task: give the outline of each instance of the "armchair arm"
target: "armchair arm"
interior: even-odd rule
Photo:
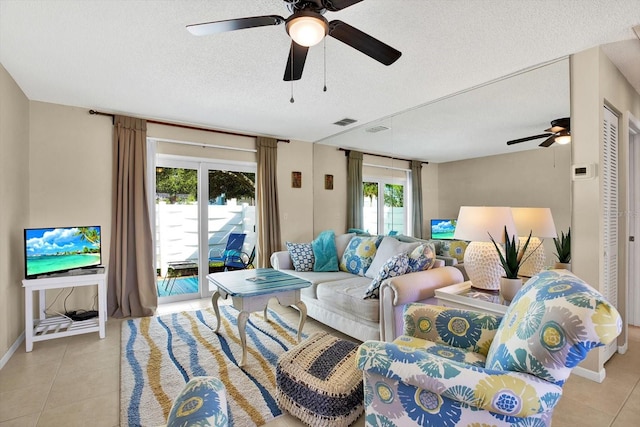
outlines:
[[[270,258],[270,262],[273,268],[277,270],[294,270],[293,264],[288,251],[277,251],[272,254]]]
[[[409,303],[424,302],[435,296],[435,289],[463,282],[463,277],[459,270],[453,267],[446,266],[389,278],[382,283],[380,289],[380,335],[382,341],[391,341],[402,334],[403,316],[404,306]]]
[[[467,350],[486,356],[503,316],[470,310],[423,304],[407,304],[404,310],[404,325],[403,334],[414,337]]]
[[[551,412],[558,402],[562,394],[562,387],[528,374],[487,369],[450,360],[410,347],[399,346],[395,344],[376,341],[367,341],[359,347],[357,364],[359,369],[424,390],[437,394],[462,404],[513,417],[525,417],[546,412]]]

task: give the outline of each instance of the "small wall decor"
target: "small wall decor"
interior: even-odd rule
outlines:
[[[292,188],[301,188],[302,175],[301,172],[294,172],[296,171],[292,172]]]
[[[324,185],[326,190],[333,190],[333,175],[325,174],[325,176]]]

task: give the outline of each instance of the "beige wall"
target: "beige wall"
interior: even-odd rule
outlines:
[[[437,216],[445,218],[457,218],[460,206],[500,206],[523,207],[550,207],[558,231],[567,231],[570,225],[571,215],[571,146],[554,146],[549,148],[537,148],[530,150],[480,158],[438,164],[438,180],[439,184]],[[556,261],[553,239],[546,239],[544,243],[547,263],[551,265]]]
[[[314,194],[313,215],[313,237],[317,236],[322,230],[334,230],[337,234],[346,231],[346,220],[347,216],[346,207],[347,159],[345,153],[332,146],[314,144],[313,161],[314,184],[313,189]],[[326,174],[333,175],[333,190],[325,190],[324,179]]]
[[[112,121],[106,117],[89,115],[87,109],[33,101],[30,104],[30,135],[29,152],[30,168],[29,191],[30,214],[29,227],[86,226],[100,225],[102,234],[101,246],[103,264],[108,266],[111,230],[111,219]],[[65,291],[51,308],[56,311],[86,309],[97,308],[96,287],[82,287],[75,289],[64,305]],[[47,293],[47,303],[53,302],[60,290],[54,290]]]
[[[0,65],[0,153],[0,200],[2,204],[0,211],[0,358],[5,363],[4,356],[24,331],[24,293],[21,287],[21,281],[24,277],[23,230],[28,225],[29,209],[29,101],[2,65]]]
[[[615,213],[619,219],[618,277],[618,309],[624,318],[625,330],[617,343],[622,344],[626,342],[626,298],[628,287],[626,276],[627,244],[627,216],[619,214],[626,211],[628,182],[629,113],[636,118],[640,118],[640,95],[631,86],[599,48],[594,48],[578,53],[572,57],[571,70],[571,85],[572,135],[574,139],[572,146],[574,163],[596,165],[596,175],[595,179],[575,181],[573,185],[572,248],[573,272],[601,291],[601,285],[604,274],[602,258],[603,234],[601,218],[606,214],[602,205],[601,184],[598,172],[601,168],[602,160],[601,148],[602,140],[601,124],[603,119],[603,105],[607,105],[620,114],[619,139],[619,211]],[[583,365],[589,369],[598,370],[602,368],[604,363],[604,352],[591,352]]]

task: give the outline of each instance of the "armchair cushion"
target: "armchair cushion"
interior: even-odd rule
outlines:
[[[530,373],[538,377],[557,384],[563,384],[573,368],[585,358],[590,349],[608,344],[618,336],[622,326],[619,314],[600,293],[566,270],[545,271],[530,279],[518,293],[509,307],[491,345],[487,358],[486,367],[492,369]]]
[[[414,303],[406,305],[404,313],[404,335],[456,347],[465,350],[477,353],[486,356],[502,318],[501,316],[492,314],[460,309]]]
[[[470,407],[487,410],[499,415],[503,418],[526,417],[552,411],[561,396],[562,390],[560,386],[543,381],[529,374],[496,371],[443,358],[425,351],[421,351],[411,347],[375,341],[367,341],[360,346],[358,354],[358,367],[367,374],[372,373],[399,383],[397,394],[392,391],[387,381],[365,384],[365,402],[367,406],[374,404],[376,398],[388,404],[394,401],[397,407],[389,406],[382,409],[398,425],[405,425],[394,419],[406,415],[420,425],[468,425],[460,422],[461,409]],[[432,424],[421,422],[413,417],[431,418]],[[437,423],[434,415],[451,418]],[[382,405],[372,407],[380,414]],[[428,407],[428,412],[420,408]]]

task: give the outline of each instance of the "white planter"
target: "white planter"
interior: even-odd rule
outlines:
[[[554,268],[557,269],[565,269],[571,272],[571,263],[564,263],[556,262]]]
[[[507,302],[511,302],[517,293],[521,288],[523,284],[522,278],[511,279],[504,277],[500,277],[500,294],[503,299]]]

